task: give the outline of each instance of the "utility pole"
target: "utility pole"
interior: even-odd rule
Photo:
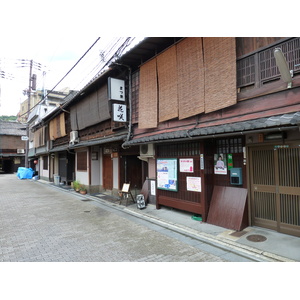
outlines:
[[[30,106],[31,96],[32,78],[32,74],[33,60],[31,60],[30,63],[29,83],[28,92],[28,100],[27,115],[26,132],[27,137],[26,144],[25,162],[25,168],[28,168],[29,166],[28,161],[29,143],[29,125],[28,121],[30,112]]]

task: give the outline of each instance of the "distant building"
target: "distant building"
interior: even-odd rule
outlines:
[[[17,172],[18,167],[23,166],[25,161],[26,141],[23,141],[21,137],[26,135],[26,125],[21,123],[4,121],[0,121],[0,171],[6,173],[10,173]]]
[[[62,103],[64,102],[66,96],[69,94],[70,90],[66,88],[60,91],[50,91],[46,98],[44,95],[44,91],[40,90],[33,92],[30,98],[30,110],[32,111],[36,106],[39,102],[43,102],[45,105],[54,106],[54,107],[58,106]],[[18,114],[18,121],[23,123],[27,122],[27,117],[28,117],[27,113],[28,109],[28,97],[27,99],[23,101],[20,105],[20,110]]]

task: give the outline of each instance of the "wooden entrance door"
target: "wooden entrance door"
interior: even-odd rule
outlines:
[[[111,155],[103,155],[103,188],[107,190],[112,190],[113,188],[113,162],[111,158]]]
[[[276,231],[293,235],[300,236],[300,149],[298,145],[288,145],[283,148],[272,145],[261,147],[254,147],[249,149],[250,175],[251,214],[253,225],[272,229]]]

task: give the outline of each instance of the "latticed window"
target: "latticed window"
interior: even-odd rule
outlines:
[[[243,151],[243,143],[242,138],[233,138],[229,139],[221,139],[216,141],[217,145],[217,152],[220,153],[226,154],[231,153],[242,153]]]
[[[138,122],[139,104],[139,71],[138,71],[133,74],[132,75],[132,100],[131,98],[132,104],[132,121],[133,123],[137,123]]]
[[[276,64],[274,53],[275,48],[281,48],[282,51],[287,61],[290,70],[293,70],[294,74],[300,73],[300,38],[295,38],[290,40],[280,43],[264,50],[241,59],[237,61],[237,87],[244,87],[255,84],[259,86],[267,82],[280,78],[279,70]],[[258,82],[255,82],[255,78],[257,78]]]
[[[189,143],[182,143],[174,144],[160,145],[158,148],[158,156],[161,157],[180,157],[195,156],[199,156],[200,154],[200,149],[199,142],[191,142]]]
[[[43,170],[48,170],[48,156],[43,156]]]
[[[238,60],[237,67],[237,87],[240,87],[250,85],[255,83],[255,62],[254,55],[253,55],[246,58],[239,61]]]
[[[275,57],[274,56],[274,52],[275,48],[281,48],[282,51],[287,61],[290,70],[293,70],[296,74],[300,69],[300,37],[280,44],[265,50],[261,52],[259,56],[260,64],[260,74],[261,82],[275,77],[279,77],[280,75],[279,71],[276,65]]]
[[[77,171],[87,171],[87,153],[86,151],[84,152],[77,152]]]

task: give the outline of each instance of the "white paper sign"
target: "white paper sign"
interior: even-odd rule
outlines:
[[[155,181],[153,180],[150,181],[151,185],[151,195],[155,195],[154,196],[156,195],[156,190]]]
[[[118,104],[114,103],[113,106],[113,121],[118,122],[126,122],[127,120],[126,105]]]
[[[187,183],[187,189],[188,191],[201,192],[201,178],[199,177],[186,177]]]
[[[185,158],[186,159],[181,159],[179,160],[180,166],[180,172],[187,172],[192,173],[194,172],[193,159]]]
[[[114,100],[125,101],[125,81],[123,80],[112,78],[108,78],[108,95],[110,100]]]

